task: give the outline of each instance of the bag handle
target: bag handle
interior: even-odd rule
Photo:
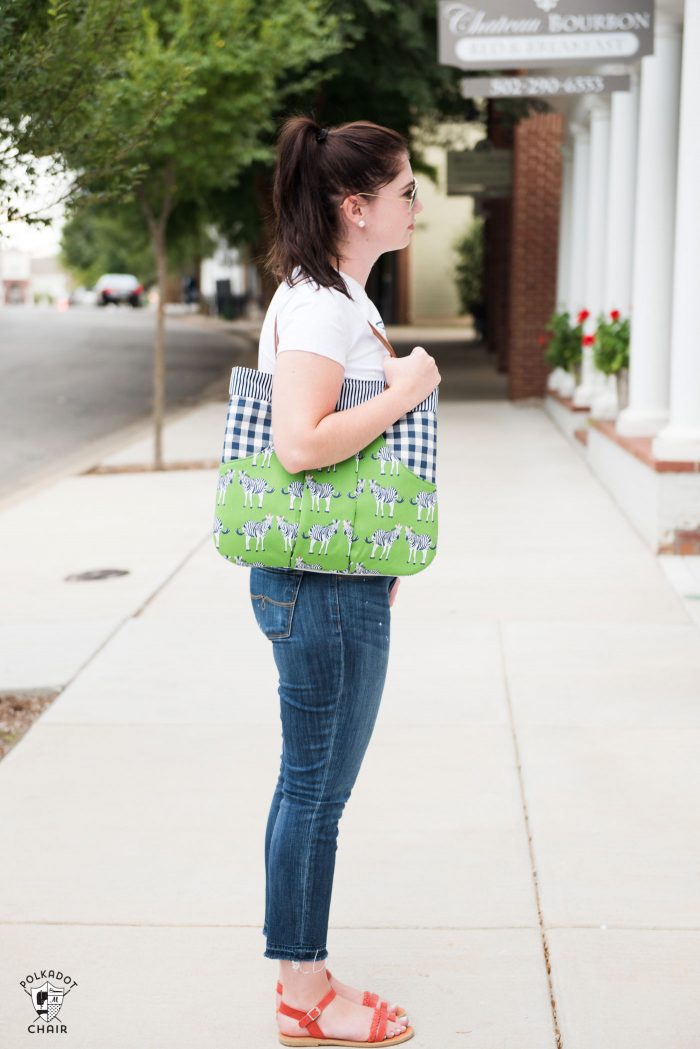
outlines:
[[[385,346],[393,357],[397,357],[397,354],[389,342],[368,319],[368,324],[374,333]],[[278,345],[279,342],[277,324],[277,317],[275,316],[274,328],[275,346],[275,356],[277,355]]]

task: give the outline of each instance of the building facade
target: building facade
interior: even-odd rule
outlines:
[[[585,346],[579,382],[568,375],[550,374],[548,408],[563,430],[583,437],[589,462],[653,548],[660,552],[700,553],[700,345],[695,314],[700,293],[700,197],[695,180],[700,174],[700,140],[695,105],[700,93],[700,0],[659,4],[655,13],[654,53],[631,67],[631,91],[581,98],[565,112],[556,304],[574,315],[587,310],[586,331],[593,333],[597,314],[617,310],[631,319],[628,404],[618,404],[616,384],[595,368],[590,347]]]

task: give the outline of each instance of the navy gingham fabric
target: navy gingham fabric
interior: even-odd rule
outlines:
[[[221,462],[225,463],[252,455],[268,446],[272,441],[271,420],[272,374],[238,366],[233,369],[229,389],[230,396]],[[388,447],[406,467],[426,481],[436,484],[437,404],[438,387],[427,398],[387,429],[384,434]],[[335,410],[343,410],[376,396],[386,387],[383,380],[344,379]]]
[[[272,440],[271,423],[271,403],[233,395],[230,400],[227,415],[222,457],[221,461],[225,463],[237,459],[245,458],[268,446]]]
[[[413,472],[425,480],[435,483],[436,469],[436,456],[437,422],[435,413],[431,411],[420,412],[415,410],[403,416],[385,431],[385,438],[388,446],[396,457]]]

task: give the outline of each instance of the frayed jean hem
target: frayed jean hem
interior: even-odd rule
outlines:
[[[274,945],[268,944],[263,956],[272,959],[296,961],[320,961],[328,957],[328,950],[324,947],[315,949],[311,948],[296,948],[278,947]]]

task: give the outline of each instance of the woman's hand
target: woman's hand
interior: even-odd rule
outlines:
[[[412,407],[426,398],[442,380],[435,360],[422,346],[415,346],[409,355],[395,358],[389,355],[385,356],[383,364],[387,384],[390,388],[399,390],[406,402]]]
[[[400,577],[397,577],[395,581],[392,585],[389,592],[389,608],[393,605],[400,582]]]

